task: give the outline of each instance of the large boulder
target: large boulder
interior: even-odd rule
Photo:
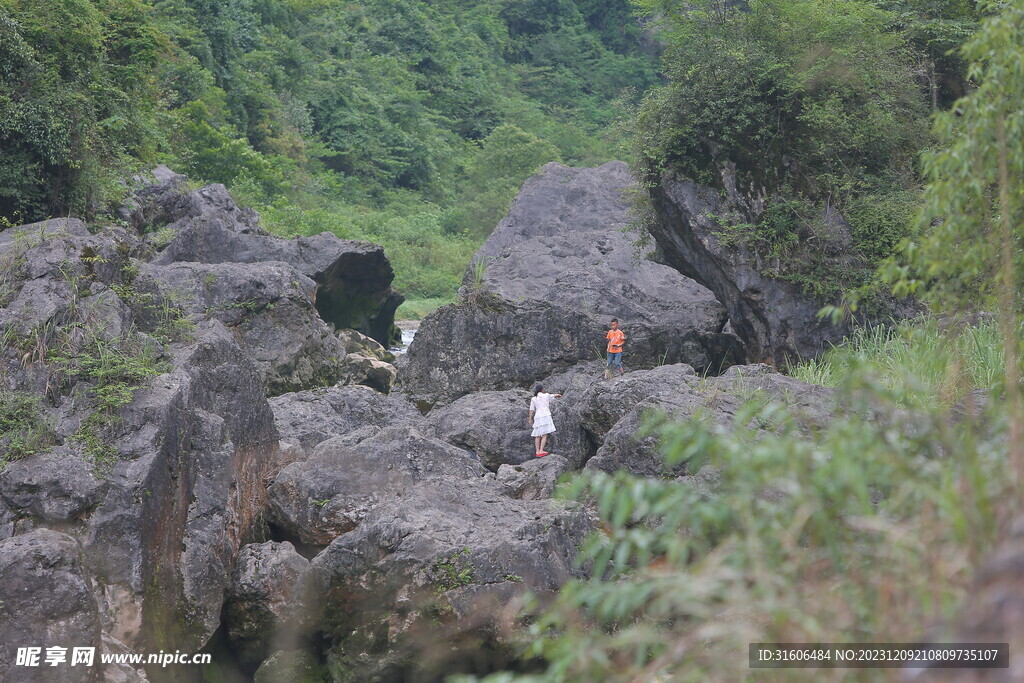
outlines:
[[[308,567],[309,561],[297,553],[290,543],[265,542],[260,544],[250,544],[242,548],[237,561],[224,610],[225,629],[229,644],[242,662],[247,665],[259,664],[273,648],[288,644],[288,624],[292,617],[293,595],[300,577]]]
[[[403,396],[395,394],[387,395],[365,386],[351,385],[325,388],[285,394],[271,398],[269,402],[274,414],[274,419],[282,441],[295,445],[307,452],[331,437],[340,436],[367,426],[382,427],[408,425],[423,429],[427,427],[423,416]]]
[[[654,419],[684,420],[700,418],[723,427],[731,426],[738,410],[748,401],[775,402],[784,406],[800,423],[811,430],[824,427],[837,410],[835,390],[805,383],[781,374],[769,366],[763,365],[734,366],[721,376],[700,378],[686,365],[667,366],[633,373],[594,385],[579,399],[577,406],[582,426],[594,442],[601,444],[585,468],[613,472],[621,469],[637,475],[657,477],[693,475],[685,462],[668,468],[661,455],[657,432],[638,435],[644,425]]]
[[[329,439],[316,447],[307,461],[292,463],[282,470],[269,490],[269,521],[286,537],[306,545],[321,546],[354,529],[377,507],[405,495],[410,489],[423,482],[439,478],[469,480],[480,478],[486,473],[478,460],[465,451],[432,437],[424,435],[413,427],[403,426],[363,433],[366,438],[355,440],[345,436]]]
[[[0,474],[0,498],[21,517],[31,517],[43,523],[63,524],[77,521],[91,512],[103,497],[106,482],[98,476],[93,465],[81,459],[53,453],[40,453],[9,463]]]
[[[256,369],[223,326],[214,321],[199,326],[194,343],[174,348],[170,370],[139,391],[106,436],[116,445],[116,460],[107,467],[105,496],[86,519],[83,542],[89,568],[103,579],[103,595],[107,605],[107,631],[133,647],[153,646],[198,649],[216,631],[235,556],[241,546],[256,534],[266,499],[266,481],[272,476],[279,438]]]
[[[345,376],[346,351],[343,342],[335,334],[334,329],[320,318],[314,305],[317,293],[317,285],[291,265],[281,262],[249,263],[208,263],[182,262],[163,266],[143,264],[135,287],[141,292],[157,292],[153,298],[170,302],[194,319],[211,318],[219,320],[233,333],[237,342],[257,364],[268,396],[335,384]]]
[[[137,240],[125,230],[112,230],[102,235],[92,235],[81,220],[71,218],[50,220],[0,231],[0,328],[10,337],[22,341],[24,345],[42,340],[45,353],[47,337],[58,327],[72,322],[80,314],[89,313],[94,327],[109,327],[114,334],[126,323],[126,309],[108,296],[101,297],[108,287],[122,280],[122,270],[129,262],[129,257],[139,251]],[[10,343],[5,337],[3,347],[7,348]]]
[[[498,469],[496,479],[505,494],[513,498],[525,500],[542,500],[551,498],[559,478],[571,469],[569,461],[558,455],[550,454],[541,458],[535,458],[518,465],[503,464]]]
[[[476,455],[484,466],[495,472],[504,463],[518,464],[534,458],[533,441],[527,419],[530,400],[530,392],[514,389],[501,392],[479,392],[461,398],[449,405],[436,409],[429,414],[429,420],[435,427],[439,437]]]
[[[667,263],[711,290],[726,307],[733,328],[746,347],[746,363],[764,362],[783,367],[794,361],[815,357],[851,333],[852,319],[836,325],[817,314],[824,305],[840,303],[811,295],[794,280],[782,277],[780,259],[762,254],[746,240],[723,239],[722,220],[755,226],[766,213],[766,193],[741,180],[734,165],[726,163],[720,170],[721,186],[713,187],[668,175],[649,190],[655,216],[649,229]],[[823,227],[819,239],[803,242],[801,255],[790,257],[792,261],[811,261],[824,273],[870,271],[873,266],[853,249],[850,226],[839,212],[829,205],[815,220]],[[892,302],[891,316],[911,313],[909,302]]]
[[[104,681],[104,668],[98,655],[102,648],[100,614],[94,595],[94,586],[77,542],[68,535],[46,529],[37,530],[0,542],[0,644],[0,680],[15,682],[41,680],[60,682]],[[93,666],[71,665],[75,648],[95,648]],[[36,648],[37,661],[34,666],[19,665],[16,656],[20,648]],[[51,667],[45,660],[49,648],[63,648],[64,662]]]
[[[417,485],[403,497],[391,499],[368,515],[356,530],[339,537],[313,560],[303,580],[307,629],[327,643],[327,661],[335,680],[435,680],[464,671],[482,673],[512,653],[498,626],[517,596],[529,589],[542,594],[559,589],[568,579],[583,575],[573,566],[578,546],[593,527],[589,517],[578,506],[507,498],[495,482],[485,479],[471,481],[443,478]]]
[[[637,233],[631,229],[628,193],[634,182],[625,164],[612,162],[593,169],[569,168],[553,163],[525,183],[509,213],[475,255],[456,304],[439,309],[422,323],[399,376],[401,386],[425,406],[447,402],[472,391],[522,387],[578,362],[602,356],[606,345],[604,336],[610,317],[618,317],[627,336],[626,361],[630,367],[649,367],[663,363],[686,362],[698,368],[717,372],[742,357],[736,339],[726,331],[726,310],[708,290],[672,268],[636,255]]]
[[[121,211],[133,225],[154,227],[163,224],[159,229],[164,239],[153,245],[160,251],[152,261],[156,266],[180,262],[259,264],[276,261],[286,263],[317,284],[315,304],[322,318],[336,327],[357,329],[385,345],[392,341],[394,312],[404,299],[391,286],[394,273],[381,247],[365,242],[340,239],[329,233],[289,240],[272,237],[258,226],[258,214],[248,209],[240,209],[222,185],[213,185],[189,192],[180,176],[159,173],[156,182],[141,189]]]
[[[0,435],[5,446],[0,491],[6,520],[15,519],[14,534],[49,526],[74,535],[82,547],[84,570],[96,579],[105,634],[136,649],[158,646],[198,649],[217,628],[227,574],[238,548],[257,526],[279,441],[255,366],[220,322],[193,323],[189,334],[174,340],[159,334],[160,321],[145,319],[135,285],[135,258],[147,253],[137,234],[123,228],[107,228],[93,235],[77,220],[63,220],[2,230],[0,240],[6,247],[3,279],[9,293],[0,309],[0,402],[17,407],[16,433]]]

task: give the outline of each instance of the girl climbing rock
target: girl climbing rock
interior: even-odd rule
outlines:
[[[552,418],[549,403],[552,398],[561,398],[561,394],[544,393],[542,384],[534,384],[534,395],[531,399],[528,422],[533,428],[532,435],[535,440],[535,457],[542,457],[548,455],[545,449],[548,435],[556,431]]]

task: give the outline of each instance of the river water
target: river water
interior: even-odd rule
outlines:
[[[399,355],[406,353],[419,327],[419,321],[398,320],[394,323],[402,330],[401,345],[390,347],[389,351],[394,354]]]

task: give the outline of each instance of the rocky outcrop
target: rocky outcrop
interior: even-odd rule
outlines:
[[[94,595],[94,587],[77,542],[68,535],[45,529],[41,529],[0,542],[0,643],[0,679],[7,681],[43,680],[35,677],[42,671],[46,672],[45,680],[59,682],[104,681],[104,667],[100,664],[98,653],[102,650],[100,614]],[[74,648],[94,648],[95,661],[93,666],[71,665]],[[19,648],[36,648],[35,666],[29,667],[15,660]],[[45,658],[49,648],[63,648],[64,662],[50,667]]]
[[[572,471],[571,464],[563,457],[554,454],[539,458],[535,458],[518,465],[503,464],[498,469],[496,479],[505,494],[512,498],[527,500],[542,500],[551,498],[557,481],[563,474]]]
[[[224,610],[225,629],[229,644],[245,665],[259,664],[271,651],[272,647],[287,644],[292,608],[293,594],[300,578],[310,563],[295,551],[290,543],[268,542],[243,546],[238,558]]]
[[[464,397],[447,406],[431,411],[429,421],[435,428],[440,438],[472,453],[490,470],[495,471],[504,463],[518,464],[534,458],[533,441],[527,419],[531,393],[524,390],[510,390],[502,392],[479,392]],[[552,407],[557,413],[557,406]]]
[[[815,357],[850,333],[850,323],[835,324],[817,316],[823,305],[839,303],[814,298],[798,285],[772,274],[778,270],[778,263],[770,262],[744,242],[726,244],[719,221],[725,219],[754,226],[765,211],[765,197],[739,190],[735,167],[727,166],[722,169],[723,191],[688,180],[665,177],[651,191],[655,217],[650,230],[667,263],[711,290],[726,307],[733,328],[745,345],[747,362],[768,362],[782,367],[792,361]],[[833,247],[816,257],[829,270],[869,269],[870,265],[852,253],[849,227],[839,213],[830,209],[819,218],[832,234]]]
[[[133,225],[140,226],[164,223],[162,230],[166,244],[157,245],[159,252],[153,262],[156,266],[180,262],[252,264],[284,262],[317,284],[315,305],[322,318],[336,327],[357,329],[386,345],[392,338],[394,312],[404,299],[391,287],[393,271],[381,247],[366,242],[342,240],[328,233],[289,240],[272,237],[258,227],[258,214],[248,209],[239,209],[222,185],[212,185],[188,193],[183,177],[168,173],[165,168],[156,176],[158,181],[140,191],[122,212]]]
[[[386,395],[364,386],[335,386],[327,388],[286,394],[271,398],[270,403],[281,439],[285,442],[296,445],[308,452],[321,443],[332,437],[344,435],[363,427],[414,426],[422,430],[428,428],[422,415],[403,396],[396,394]]]
[[[181,647],[199,648],[219,626],[220,610],[238,548],[253,536],[265,499],[265,480],[271,477],[278,437],[254,366],[219,323],[213,322],[198,329],[196,343],[176,350],[172,370],[138,393],[110,435],[119,445],[107,479],[107,493],[86,521],[83,540],[90,568],[105,578],[104,596],[111,619],[109,631],[125,642],[141,645],[157,633]]]
[[[733,366],[720,377],[699,378],[687,365],[674,365],[633,373],[591,386],[577,402],[581,425],[592,440],[600,444],[594,456],[586,463],[586,468],[614,472],[621,469],[637,475],[656,477],[694,475],[686,462],[671,467],[667,466],[660,452],[657,431],[640,436],[641,427],[653,420],[684,420],[698,417],[724,427],[731,425],[738,410],[748,401],[776,402],[782,405],[803,425],[811,429],[824,427],[837,410],[835,391],[795,380],[779,373],[767,365]]]
[[[304,580],[307,628],[326,640],[328,668],[341,674],[339,680],[433,680],[464,671],[481,673],[511,652],[498,627],[504,609],[528,588],[541,593],[556,590],[568,579],[581,574],[573,565],[576,549],[593,526],[580,508],[543,501],[513,500],[504,496],[495,483],[481,478],[473,482],[442,477],[413,488],[406,496],[390,499],[367,516],[356,530],[339,537],[312,561]]]
[[[350,379],[362,370],[346,365],[346,343],[322,316],[323,311],[386,339],[397,296],[390,287],[392,273],[379,247],[321,236],[303,241],[278,240],[260,231],[255,212],[237,208],[221,186],[189,191],[181,178],[161,171],[159,181],[142,190],[123,215],[131,227],[88,227],[72,218],[0,230],[0,537],[13,579],[4,581],[45,607],[51,603],[41,595],[63,581],[36,569],[19,550],[51,567],[65,567],[84,583],[80,593],[53,592],[64,603],[46,612],[25,608],[15,621],[26,634],[68,627],[67,640],[111,651],[199,650],[218,628],[240,548],[261,534],[268,486],[282,466],[281,439],[265,393]],[[138,680],[133,670],[110,669],[106,680]],[[362,351],[383,364],[371,342],[354,336]],[[65,619],[60,609],[77,610],[84,590],[90,606]],[[285,447],[290,457],[305,457],[299,444]],[[420,413],[396,400],[416,420]],[[60,645],[56,635],[38,645]],[[18,605],[23,596],[0,605]]]
[[[628,337],[626,361],[631,368],[681,362],[716,373],[742,356],[735,338],[726,331],[727,313],[711,292],[667,266],[637,256],[634,243],[640,236],[631,230],[628,192],[633,182],[625,163],[613,162],[594,169],[569,168],[550,163],[524,185],[510,211],[473,258],[457,303],[439,310],[422,322],[399,377],[402,388],[425,407],[447,403],[469,392],[523,387],[579,362],[603,356],[606,344],[604,336],[610,317],[618,317]]]
[[[357,441],[345,436],[329,439],[317,446],[307,461],[289,465],[278,475],[270,489],[270,521],[285,535],[308,545],[326,545],[340,535],[355,529],[375,508],[394,498],[401,498],[412,488],[424,482],[439,478],[467,480],[481,477],[485,471],[476,458],[450,444],[424,435],[412,427],[391,427],[375,432],[364,431],[365,437]]]

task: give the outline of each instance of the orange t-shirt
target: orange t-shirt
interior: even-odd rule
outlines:
[[[618,353],[622,352],[624,340],[624,333],[619,329],[607,331],[606,337],[609,341],[607,349],[609,353]]]

